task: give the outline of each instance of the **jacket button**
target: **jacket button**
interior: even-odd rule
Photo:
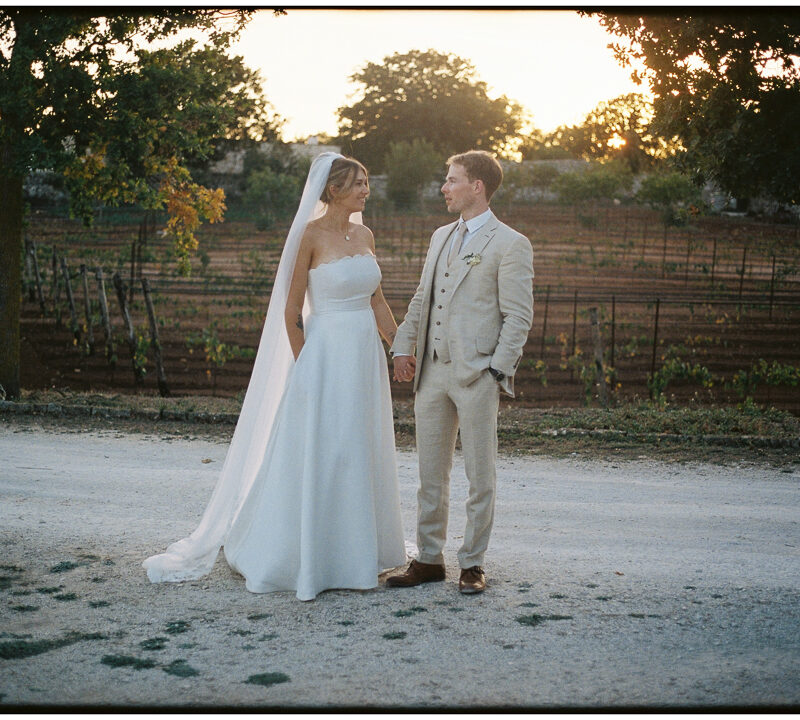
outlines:
[[[441,293],[444,293],[445,291],[445,289],[441,289]]]
[[[445,277],[449,277],[449,273],[447,271],[445,274]]]
[[[438,309],[442,309],[443,306],[442,305],[438,305],[437,308]]]
[[[436,323],[437,326],[441,324],[440,320],[439,322],[438,320]]]

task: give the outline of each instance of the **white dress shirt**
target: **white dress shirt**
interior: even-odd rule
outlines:
[[[458,227],[460,227],[461,223],[466,222],[467,230],[462,243],[460,252],[464,250],[470,241],[477,233],[488,221],[492,214],[490,208],[483,213],[466,221],[461,218],[455,232],[452,235],[450,245],[451,249],[457,234]]]

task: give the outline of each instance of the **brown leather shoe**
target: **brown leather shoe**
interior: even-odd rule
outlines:
[[[409,587],[429,582],[442,581],[445,579],[445,569],[444,565],[431,564],[418,562],[417,560],[412,560],[407,570],[402,574],[387,578],[385,583],[386,587]]]
[[[459,582],[459,589],[462,594],[475,594],[483,592],[486,587],[485,574],[480,566],[473,566],[473,567],[461,570]]]

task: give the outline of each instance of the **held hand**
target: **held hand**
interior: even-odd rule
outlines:
[[[416,358],[413,356],[398,356],[393,359],[394,375],[394,381],[405,382],[413,380],[415,374],[416,362]]]

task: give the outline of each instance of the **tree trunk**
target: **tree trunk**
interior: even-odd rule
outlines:
[[[6,398],[15,399],[20,396],[20,317],[22,288],[21,283],[21,269],[23,205],[23,177],[6,173],[9,167],[10,148],[4,146],[0,151],[0,387],[0,397],[5,394]]]

